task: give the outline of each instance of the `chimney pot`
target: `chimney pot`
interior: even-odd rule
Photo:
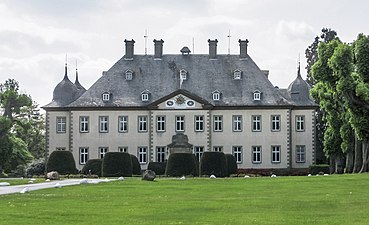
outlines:
[[[164,41],[162,39],[158,40],[154,39],[154,58],[162,58],[163,52],[163,45]]]
[[[124,40],[126,49],[126,53],[124,57],[126,59],[133,59],[134,51],[134,45],[135,41],[132,39],[133,40],[128,40],[126,39]]]
[[[248,42],[247,38],[246,40],[243,40],[239,39],[240,51],[240,58],[246,58],[247,56],[247,52]]]
[[[216,59],[217,57],[217,44],[218,40],[217,39],[213,40],[208,39],[209,47],[209,58],[212,59]]]

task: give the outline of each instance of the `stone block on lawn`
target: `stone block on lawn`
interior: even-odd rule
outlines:
[[[60,176],[58,172],[56,171],[50,171],[52,172],[48,172],[46,175],[46,178],[52,180],[60,180]]]
[[[146,172],[145,170],[142,176],[142,180],[150,181],[154,181],[154,180],[156,177],[156,173],[154,171],[150,170],[146,170]]]

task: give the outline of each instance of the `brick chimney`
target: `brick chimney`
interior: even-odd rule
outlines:
[[[155,59],[160,58],[162,58],[163,52],[163,45],[164,41],[162,39],[158,40],[154,39],[154,57]]]
[[[239,39],[240,51],[240,58],[246,58],[247,56],[247,52],[248,42],[247,38],[246,40],[243,40]]]
[[[217,39],[213,40],[208,39],[209,47],[209,58],[212,59],[216,59],[217,57],[217,41],[218,43]]]
[[[124,57],[126,59],[133,59],[134,51],[134,45],[135,41],[133,39],[131,40],[125,40],[127,39],[124,40],[126,49],[126,53]]]

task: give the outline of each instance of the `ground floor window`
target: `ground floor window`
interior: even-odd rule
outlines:
[[[147,147],[138,147],[138,155],[139,163],[142,164],[146,164],[147,162]]]
[[[118,152],[122,152],[127,153],[128,151],[128,147],[124,147],[120,146],[119,148],[118,146]]]
[[[89,149],[86,147],[81,147],[79,150],[79,154],[80,152],[79,157],[80,155],[79,159],[80,157],[79,161],[81,165],[86,164],[87,160],[88,162],[89,156]]]
[[[241,162],[242,164],[242,146],[233,146],[233,147],[232,151],[234,156],[236,159],[236,163],[240,164]]]
[[[305,149],[305,145],[296,145],[296,162],[299,163],[304,163],[306,160]]]
[[[99,158],[102,159],[104,158],[104,156],[108,151],[108,147],[99,147]]]
[[[202,146],[195,146],[194,149],[194,153],[196,157],[196,158],[199,162],[204,151],[204,147]]]
[[[223,152],[223,147],[221,146],[214,146],[213,149],[215,152]]]
[[[164,162],[166,158],[166,151],[165,153],[166,147],[157,147],[156,150],[156,158],[157,162]]]
[[[281,150],[280,146],[273,146],[271,147],[272,155],[272,163],[280,163],[281,161]]]
[[[58,147],[57,146],[56,151],[65,151],[67,149],[64,147]]]
[[[252,162],[255,163],[261,163],[261,157],[262,153],[261,146],[253,146],[252,149]]]

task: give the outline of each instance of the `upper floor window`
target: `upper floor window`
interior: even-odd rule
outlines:
[[[220,94],[220,92],[216,90],[217,91],[212,92],[212,99],[215,101],[219,101],[220,99],[221,92]]]
[[[176,116],[175,119],[175,128],[176,132],[184,132],[185,130],[185,117],[183,116]]]
[[[279,131],[281,130],[280,125],[280,116],[278,115],[272,115],[271,118],[271,130],[274,131]]]
[[[259,115],[253,115],[252,118],[252,131],[257,132],[257,131],[261,131],[261,116]]]
[[[80,119],[80,132],[83,133],[89,132],[89,117],[87,116],[81,116]]]
[[[296,121],[296,131],[305,131],[305,126],[304,121],[305,123],[305,117],[301,115],[298,115],[295,117]]]
[[[254,100],[256,101],[261,100],[261,92],[258,90],[257,90],[253,92],[253,100]]]
[[[223,123],[223,117],[221,116],[215,116],[213,117],[214,121],[213,120],[214,127],[214,131],[218,131],[219,132],[223,130],[223,126],[222,121]]]
[[[109,123],[108,120],[108,116],[99,116],[99,131],[100,133],[104,133],[108,132]]]
[[[198,132],[203,132],[204,130],[204,116],[195,116],[195,131]]]
[[[241,73],[241,71],[237,69],[237,70],[234,71],[233,76],[235,80],[240,80],[241,78],[242,71]]]
[[[66,117],[58,117],[56,118],[57,122],[56,127],[56,132],[59,133],[65,133],[66,131]]]
[[[128,132],[128,116],[119,116],[118,119],[118,131],[121,132]]]
[[[242,116],[240,115],[237,115],[233,116],[233,131],[237,132],[241,132],[242,130]]]
[[[149,101],[149,95],[150,93],[147,89],[142,92],[141,93],[141,100],[144,101]]]
[[[125,73],[125,76],[126,80],[132,80],[133,78],[133,71],[129,70],[128,69]]]
[[[106,92],[102,94],[102,100],[105,101],[109,101],[110,99],[110,93]]]
[[[180,72],[180,80],[186,80],[187,78],[187,71],[183,69],[181,69]]]
[[[147,116],[138,116],[138,132],[147,132]]]
[[[165,132],[165,116],[158,116],[156,117],[157,127],[157,132]]]

